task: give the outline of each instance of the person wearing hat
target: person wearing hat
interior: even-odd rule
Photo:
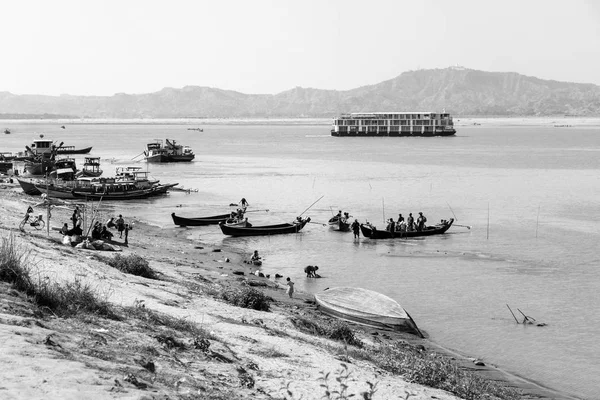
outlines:
[[[118,219],[115,222],[117,229],[120,235],[120,238],[122,238],[123,232],[125,229],[125,223],[123,218],[121,214],[120,214]]]
[[[417,220],[417,230],[420,231],[421,231],[425,228],[425,224],[427,220],[425,216],[424,216],[422,212],[419,212],[419,216]]]

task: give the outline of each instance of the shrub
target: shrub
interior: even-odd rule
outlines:
[[[3,238],[0,248],[0,280],[11,283],[14,288],[30,296],[38,306],[51,310],[57,316],[72,316],[84,311],[110,317],[115,317],[108,303],[99,299],[89,284],[84,284],[78,280],[61,285],[55,282],[50,282],[48,278],[37,277],[35,280],[31,275],[29,264],[25,251],[15,244],[13,235],[7,238]]]
[[[346,322],[336,320],[332,323],[326,322],[315,318],[309,319],[299,316],[297,316],[290,321],[300,330],[307,333],[328,338],[334,340],[343,342],[349,345],[355,346],[360,348],[364,345],[356,336],[354,332]]]
[[[260,291],[251,287],[247,287],[242,289],[232,289],[226,290],[221,293],[221,298],[230,303],[236,306],[262,311],[270,311],[270,298]]]
[[[111,259],[107,260],[108,265],[118,269],[122,272],[150,279],[158,279],[158,276],[155,271],[150,268],[147,260],[140,256],[133,254],[126,256],[117,254]]]

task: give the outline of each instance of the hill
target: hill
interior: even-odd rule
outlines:
[[[332,117],[342,112],[377,111],[439,111],[443,109],[457,116],[536,116],[557,115],[600,116],[600,86],[592,84],[571,83],[545,80],[510,72],[488,72],[457,67],[450,68],[409,71],[387,81],[346,91],[326,90],[299,87],[273,95],[265,94],[249,94],[209,87],[187,86],[180,89],[165,88],[158,92],[143,94],[116,94],[112,96],[71,96],[16,95],[8,92],[0,92],[0,109],[4,114],[17,115],[67,115],[96,118],[181,118],[224,117]]]

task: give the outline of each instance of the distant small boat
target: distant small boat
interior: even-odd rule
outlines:
[[[203,129],[201,128],[187,128],[187,130],[202,132],[203,132]]]
[[[316,302],[320,310],[329,315],[345,320],[382,329],[387,329],[397,331],[406,331],[417,334],[418,336],[423,337],[415,322],[407,312],[394,300],[380,293],[362,288],[342,287],[328,289],[315,295]]]
[[[198,226],[215,225],[225,221],[231,217],[231,213],[205,217],[186,218],[178,216],[173,212],[171,215],[175,225],[184,226]]]
[[[7,134],[11,134],[10,128],[9,130],[8,128],[4,130],[4,133]]]
[[[56,153],[59,154],[87,154],[91,151],[92,147],[89,147],[80,149],[76,149],[75,146],[62,146],[56,148]]]

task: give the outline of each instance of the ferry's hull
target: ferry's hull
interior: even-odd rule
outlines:
[[[164,155],[160,154],[162,155],[150,156],[146,158],[147,162],[152,163],[161,163],[182,162],[191,162],[195,157],[195,155]]]
[[[378,133],[374,132],[341,132],[331,131],[331,136],[340,137],[424,137],[447,136],[452,136],[456,134],[456,129],[448,130],[434,132],[421,133],[399,132]]]

